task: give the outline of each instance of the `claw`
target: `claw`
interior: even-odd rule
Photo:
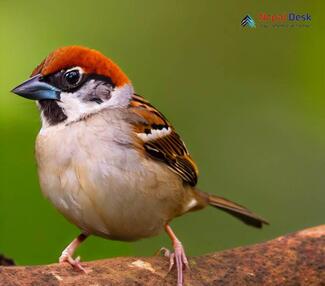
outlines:
[[[155,256],[158,256],[163,255],[165,257],[170,257],[171,253],[172,252],[168,249],[164,247],[160,248],[155,254]]]

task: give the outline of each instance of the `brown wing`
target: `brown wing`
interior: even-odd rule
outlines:
[[[133,121],[134,129],[137,135],[141,140],[145,151],[147,155],[154,159],[165,163],[169,168],[180,176],[182,180],[192,186],[196,185],[198,178],[198,170],[196,165],[192,159],[184,143],[174,129],[169,123],[163,114],[161,113],[147,101],[142,97],[138,95],[134,95],[130,101],[129,108],[131,111],[139,116],[142,120]]]

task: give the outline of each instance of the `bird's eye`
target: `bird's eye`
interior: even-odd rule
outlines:
[[[71,86],[71,87],[75,86],[79,83],[81,79],[81,75],[79,71],[77,70],[69,70],[71,71],[67,71],[64,75],[64,78],[67,84]]]

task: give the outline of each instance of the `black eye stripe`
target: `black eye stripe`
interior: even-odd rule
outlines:
[[[78,83],[76,85],[72,86],[71,85],[67,86],[62,79],[67,71],[63,70],[58,72],[44,77],[43,80],[48,83],[56,87],[62,91],[67,92],[74,92],[78,90],[80,88],[87,82],[91,80],[99,80],[109,84],[114,88],[115,86],[110,78],[101,75],[93,74],[82,74],[80,79]],[[70,71],[75,71],[75,69],[74,69]]]

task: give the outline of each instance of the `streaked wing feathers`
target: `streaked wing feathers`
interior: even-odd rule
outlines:
[[[164,116],[148,102],[140,96],[134,94],[129,106],[130,110],[139,116],[142,120],[131,122],[134,126],[134,130],[143,143],[144,151],[152,158],[164,162],[169,168],[180,176],[183,180],[185,182],[192,186],[196,185],[198,178],[198,169],[189,154],[184,143]]]

